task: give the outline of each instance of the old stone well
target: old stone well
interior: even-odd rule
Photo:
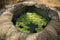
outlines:
[[[60,23],[59,22],[59,18],[58,13],[54,10],[50,9],[50,8],[43,4],[39,4],[39,5],[34,2],[23,2],[15,4],[10,7],[9,7],[1,14],[0,19],[0,40],[57,40],[57,36],[59,32],[59,28],[58,28]],[[42,16],[48,20],[49,20],[47,24],[44,26],[43,25],[43,30],[38,32],[34,32],[36,31],[32,32],[30,31],[29,33],[23,32],[21,32],[21,31],[17,29],[15,25],[16,25],[16,18],[17,18],[22,15],[26,13],[28,11],[32,12],[32,11],[36,13],[37,13],[37,14]],[[32,27],[36,26],[35,25],[31,23]],[[27,23],[28,19],[27,21],[24,22]],[[24,21],[26,19],[25,17]],[[31,14],[31,16],[32,16],[32,15]],[[36,19],[36,18],[35,17],[35,19]],[[21,20],[21,19],[20,18],[20,20]],[[58,26],[58,27],[57,28],[57,26]],[[33,29],[32,28],[32,30],[33,30]]]

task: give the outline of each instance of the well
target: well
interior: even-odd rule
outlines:
[[[18,3],[11,6],[12,7],[7,8],[7,10],[1,14],[0,19],[0,39],[3,40],[57,40],[57,34],[59,33],[59,29],[58,28],[60,23],[59,22],[59,17],[57,12],[53,10],[48,7],[47,7],[43,4],[39,4],[39,7],[38,4],[34,3],[36,2],[21,2],[23,3]],[[16,18],[20,16],[20,14],[28,10],[32,10],[36,12],[40,15],[45,17],[46,19],[51,20],[49,22],[44,29],[45,30],[40,31],[42,32],[32,33],[23,33],[18,30],[15,26],[15,24]],[[27,4],[29,3],[29,5]],[[57,28],[57,26],[58,26],[58,27]]]

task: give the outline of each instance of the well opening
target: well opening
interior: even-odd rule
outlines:
[[[12,20],[13,23],[17,28],[19,30],[22,32],[31,33],[36,33],[43,30],[49,22],[50,20],[50,19],[47,12],[44,10],[40,8],[38,8],[34,6],[26,6],[14,12],[14,14]],[[33,16],[34,16],[34,17],[33,18]],[[38,20],[38,18],[39,18],[39,19]],[[41,19],[40,20],[40,18],[41,18]],[[18,22],[18,20],[19,20],[19,21]],[[23,21],[22,22],[22,20],[23,20]],[[34,23],[34,21],[35,21],[35,22]],[[24,25],[24,26],[23,27],[23,25]]]

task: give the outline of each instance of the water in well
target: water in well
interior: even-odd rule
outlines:
[[[40,16],[34,12],[28,12],[22,15],[18,18],[17,17],[16,23],[16,27],[20,27],[18,29],[23,32],[29,32],[33,33],[38,32],[42,30],[43,30],[43,26],[46,26],[47,22],[47,20],[41,16]]]
[[[46,26],[50,20],[48,18],[47,20],[48,16],[44,14],[47,12],[43,10],[38,9],[32,6],[33,7],[25,7],[24,10],[22,10],[18,12],[17,11],[15,15],[14,13],[15,16],[13,18],[13,22],[17,29],[22,32],[31,33],[35,33],[43,30]],[[39,10],[41,10],[40,11],[39,13]],[[18,14],[18,15],[17,16],[17,14]],[[40,16],[40,14],[41,14],[41,15]],[[37,11],[37,10],[38,10],[38,11]]]

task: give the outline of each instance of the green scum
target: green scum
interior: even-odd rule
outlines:
[[[31,23],[31,22],[36,25],[38,25],[38,27],[36,26],[38,28],[35,28],[36,32],[42,31],[43,30],[43,26],[46,26],[48,22],[48,20],[34,12],[26,12],[26,13],[21,15],[20,17],[16,19],[16,26],[18,29],[19,30],[22,32],[25,32],[30,33],[29,27],[30,28],[29,26],[26,26]],[[32,25],[32,27],[33,27],[33,26]]]

